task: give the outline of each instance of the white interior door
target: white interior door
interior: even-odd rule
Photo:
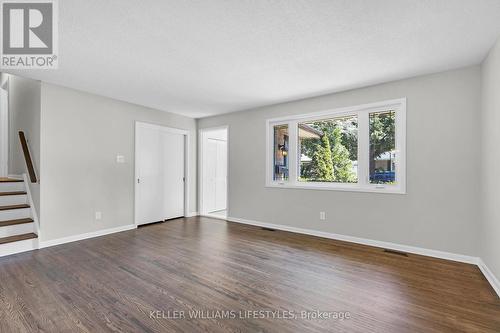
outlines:
[[[136,224],[144,224],[161,221],[172,218],[184,216],[185,184],[185,135],[172,132],[160,126],[137,123],[136,132]]]
[[[136,130],[136,161],[137,175],[136,184],[136,224],[142,224],[163,221],[164,217],[163,201],[164,193],[163,178],[164,174],[163,169],[163,162],[161,134],[159,130],[153,128],[138,126]]]
[[[227,174],[227,141],[216,141],[217,143],[216,163],[215,182],[215,211],[226,210]]]
[[[212,139],[207,139],[204,147],[205,149],[203,165],[204,170],[203,185],[203,203],[206,214],[216,210],[216,185],[217,163],[217,141]]]
[[[213,130],[206,130],[201,133],[202,145],[202,157],[201,166],[202,170],[201,177],[202,199],[201,208],[203,214],[209,214],[214,212],[227,210],[227,129],[215,129]]]
[[[163,199],[164,215],[165,219],[169,219],[184,216],[184,193],[185,171],[185,140],[184,135],[175,133],[165,132],[162,133],[164,168],[164,175],[163,179],[164,183],[164,195]]]

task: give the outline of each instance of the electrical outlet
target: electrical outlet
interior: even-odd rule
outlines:
[[[320,212],[320,220],[326,220],[326,212]]]
[[[96,211],[95,214],[95,220],[101,220],[102,218],[102,212],[98,211]]]

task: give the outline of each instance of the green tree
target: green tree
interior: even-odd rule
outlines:
[[[395,149],[395,112],[384,112],[382,113],[375,113],[371,114],[369,119],[370,135],[370,175],[375,174],[375,159],[379,157],[383,153],[391,151]]]
[[[333,166],[332,157],[330,144],[327,135],[322,135],[320,142],[315,144],[314,152],[312,155],[311,168],[310,172],[312,177],[319,181],[334,181]]]
[[[357,119],[350,117],[343,119],[327,120],[315,122],[308,125],[322,132],[323,136],[319,139],[304,139],[301,143],[301,153],[312,158],[317,151],[319,141],[327,139],[331,151],[333,167],[333,177],[330,181],[347,182],[352,182],[356,181],[356,176],[352,169],[352,160],[357,160]],[[308,179],[318,179],[317,172],[320,168],[316,165],[318,158],[309,163],[305,163],[301,169],[301,177]],[[323,143],[323,147],[326,145]]]
[[[343,145],[348,149],[350,158],[353,160],[357,160],[358,146],[358,140],[357,119],[350,117],[332,120],[317,121],[309,125],[327,135],[330,141],[330,145],[332,148],[335,142],[334,130],[337,128],[341,128],[341,140]]]
[[[333,175],[334,181],[341,182],[355,182],[355,175],[352,169],[352,162],[350,159],[350,154],[348,150],[344,145],[342,141],[342,131],[340,127],[335,127],[332,133],[334,143],[332,149]]]

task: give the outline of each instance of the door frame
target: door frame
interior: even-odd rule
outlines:
[[[229,215],[229,206],[230,202],[229,195],[229,191],[230,153],[229,144],[230,130],[228,125],[223,125],[221,126],[211,127],[199,129],[198,134],[198,177],[199,181],[198,188],[198,201],[199,215],[217,218],[220,218],[220,216],[213,215],[209,213],[205,213],[203,203],[203,169],[204,133],[207,132],[217,130],[226,130],[226,146],[226,161],[227,165],[226,172],[226,219]]]
[[[134,136],[134,180],[133,178],[134,186],[134,225],[139,226],[137,216],[138,194],[137,181],[139,173],[137,159],[138,146],[137,133],[138,128],[160,129],[160,130],[175,134],[179,134],[184,136],[184,175],[185,179],[184,184],[184,217],[190,216],[189,212],[190,202],[190,191],[189,191],[191,180],[190,171],[190,132],[187,130],[164,126],[164,125],[157,124],[141,121],[135,121]]]

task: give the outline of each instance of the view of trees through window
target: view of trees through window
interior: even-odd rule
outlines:
[[[267,157],[266,186],[279,186],[283,187],[397,193],[406,193],[406,99],[399,99],[339,109],[272,119],[267,120],[268,131],[267,138]]]
[[[299,181],[308,182],[323,182],[356,183],[358,179],[358,119],[356,115],[299,123],[298,127],[300,160]],[[394,111],[369,113],[369,182],[373,184],[395,184],[396,180],[395,122],[396,116]]]
[[[396,155],[395,148],[395,121],[396,115],[394,111],[386,111],[384,112],[370,113],[369,118],[370,151],[369,162],[369,167],[370,183],[381,184],[394,184],[396,181],[395,159]]]
[[[356,183],[358,179],[357,171],[358,139],[358,123],[357,116],[346,116],[337,118],[300,123],[298,127],[299,135],[300,168],[299,173],[299,180],[309,182],[327,182]]]

